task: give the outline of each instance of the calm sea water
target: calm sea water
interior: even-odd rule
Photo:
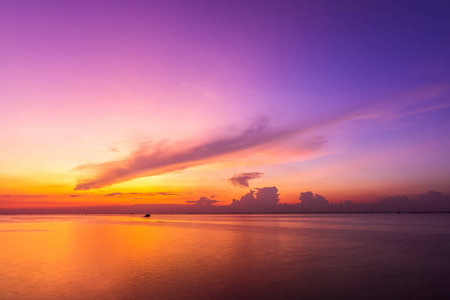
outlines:
[[[139,216],[121,215],[0,215],[0,299],[450,299],[450,214],[294,214],[290,215],[152,215],[148,220]]]

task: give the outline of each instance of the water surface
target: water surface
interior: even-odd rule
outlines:
[[[0,215],[0,299],[450,299],[450,214],[288,214],[284,215],[153,215],[149,218],[127,215]]]

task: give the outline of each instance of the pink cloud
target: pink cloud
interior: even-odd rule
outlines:
[[[249,150],[257,152],[270,146],[275,146],[282,141],[294,137],[304,137],[312,132],[325,129],[329,130],[333,125],[360,119],[393,118],[402,118],[413,113],[420,113],[447,107],[441,103],[437,105],[433,100],[447,93],[449,88],[445,85],[434,85],[415,90],[387,99],[378,102],[371,106],[352,110],[345,113],[337,114],[327,119],[320,119],[278,128],[268,128],[268,118],[262,118],[237,135],[232,136],[224,134],[198,145],[188,146],[179,145],[171,146],[160,144],[155,147],[144,146],[139,150],[131,154],[128,159],[82,165],[75,169],[91,172],[91,177],[79,180],[74,190],[89,190],[104,187],[142,177],[154,176],[188,168],[194,166],[206,164],[221,158]],[[304,150],[318,150],[323,144],[311,139],[311,143],[305,142],[297,146]],[[419,107],[413,110],[401,111],[413,104]]]
[[[243,173],[236,175],[235,175],[229,179],[230,183],[231,183],[237,187],[249,187],[249,180],[259,178],[264,174],[260,172],[245,172],[247,173]]]
[[[162,174],[187,168],[196,165],[206,164],[212,159],[269,144],[301,132],[304,128],[295,126],[283,129],[267,129],[267,118],[262,118],[253,124],[243,132],[235,136],[220,137],[196,146],[190,147],[180,150],[167,147],[166,149],[159,146],[153,149],[142,149],[132,154],[129,159],[108,162],[97,164],[88,164],[77,167],[78,170],[87,170],[96,173],[96,176],[90,179],[81,180],[77,185],[75,190],[86,190],[99,188],[117,183],[127,181],[136,178]]]

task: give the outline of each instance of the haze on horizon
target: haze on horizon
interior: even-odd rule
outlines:
[[[440,1],[398,1],[394,3],[331,1],[117,1],[106,6],[103,1],[47,1],[40,3],[24,0],[5,3],[0,11],[0,142],[0,212],[54,209],[133,207],[145,205],[177,205],[231,207],[252,191],[275,187],[280,196],[274,204],[299,205],[300,194],[311,191],[332,203],[384,203],[387,198],[411,210],[430,209],[439,202],[445,209],[450,191],[450,24],[450,5]]]

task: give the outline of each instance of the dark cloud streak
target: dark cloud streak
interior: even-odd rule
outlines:
[[[91,164],[80,166],[77,169],[97,172],[97,176],[89,179],[80,181],[75,188],[75,190],[87,190],[99,188],[141,177],[152,176],[166,173],[187,168],[195,165],[199,165],[207,163],[209,159],[231,154],[277,141],[299,133],[303,130],[303,127],[295,126],[276,130],[267,128],[267,118],[262,118],[246,130],[237,136],[223,137],[194,147],[179,151],[171,151],[171,149],[162,149],[158,148],[149,153],[145,150],[141,150],[135,153],[128,159],[97,164]]]
[[[196,205],[197,206],[211,206],[215,203],[220,202],[220,201],[212,199],[209,199],[205,197],[200,197],[199,200],[193,201],[186,201],[186,203],[192,203]]]
[[[180,194],[169,192],[159,192],[151,193],[153,192],[145,193],[139,193],[135,192],[125,193],[115,192],[117,193],[113,193],[102,195],[105,196],[110,197],[130,195],[134,195],[153,196],[158,196],[156,195],[165,196],[171,196],[178,195]]]
[[[360,119],[391,118],[401,118],[408,115],[447,107],[448,104],[423,102],[434,99],[448,93],[448,87],[444,85],[432,85],[403,94],[396,97],[376,102],[371,105],[345,112],[339,112],[323,120],[313,120],[309,122],[273,129],[267,128],[268,118],[262,118],[238,135],[230,136],[222,136],[199,145],[184,148],[176,147],[165,147],[159,145],[152,149],[146,147],[131,154],[128,159],[107,162],[95,164],[89,164],[78,166],[76,170],[89,171],[91,177],[80,180],[74,190],[87,190],[100,188],[142,177],[153,176],[185,169],[190,167],[209,163],[213,159],[251,149],[258,151],[258,148],[292,137],[330,127],[337,124]],[[412,110],[400,112],[404,108],[412,104],[420,104],[419,108]],[[305,144],[303,149],[310,149],[311,145]],[[317,145],[312,145],[316,151]]]

